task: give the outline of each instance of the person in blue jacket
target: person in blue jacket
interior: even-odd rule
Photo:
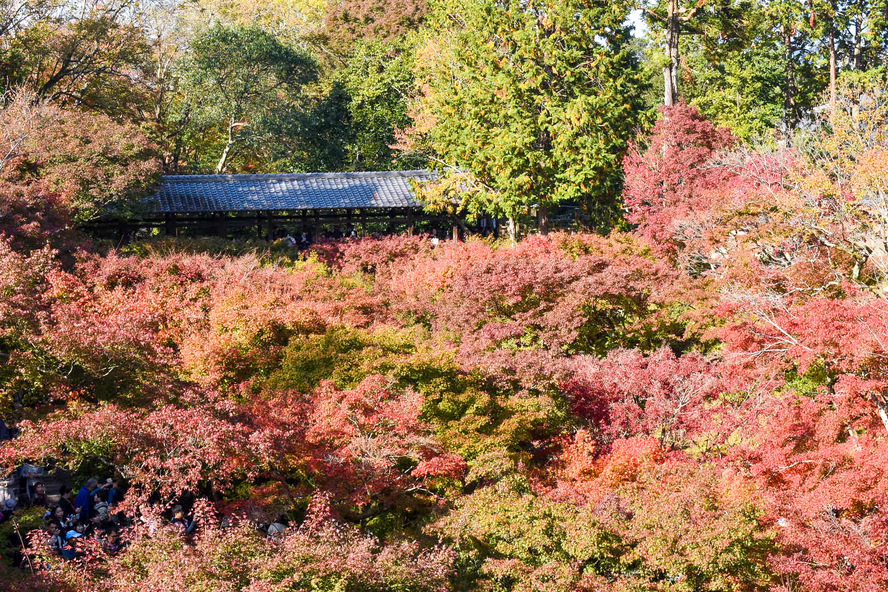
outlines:
[[[75,499],[74,505],[79,513],[81,522],[88,523],[92,513],[94,501],[92,492],[98,487],[98,483],[96,479],[90,478],[79,491]]]

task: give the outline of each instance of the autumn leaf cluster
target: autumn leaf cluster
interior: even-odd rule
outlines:
[[[145,590],[605,590],[696,591],[883,590],[888,583],[885,558],[888,414],[888,333],[883,252],[871,248],[881,223],[879,158],[849,158],[834,142],[855,126],[834,118],[828,132],[770,152],[744,148],[689,106],[665,111],[646,145],[633,145],[624,163],[629,230],[601,235],[557,233],[511,242],[474,239],[435,245],[425,236],[394,236],[325,243],[308,254],[222,249],[211,240],[156,240],[112,250],[91,244],[75,233],[55,234],[45,210],[11,206],[0,211],[0,410],[21,432],[0,451],[9,469],[25,461],[66,467],[78,479],[113,473],[129,488],[123,512],[147,517],[186,495],[196,500],[202,525],[192,537],[141,522],[127,532],[128,549],[112,558],[98,550],[75,564],[51,555],[35,530],[31,551],[37,574],[25,580],[30,589],[117,590],[136,584]],[[40,157],[40,143],[3,164],[3,204],[35,191],[52,198],[56,214],[74,220],[89,182],[113,178],[134,195],[153,173],[139,155],[128,162],[114,142],[91,142],[87,184],[60,182],[79,155],[78,129],[62,133],[73,156]],[[258,534],[255,525],[283,518],[291,526],[277,539]],[[118,123],[96,120],[117,134]],[[876,135],[867,153],[882,149]]]

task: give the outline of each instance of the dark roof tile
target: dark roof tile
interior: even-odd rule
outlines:
[[[164,175],[159,193],[149,199],[149,205],[156,213],[186,213],[323,209],[402,207],[417,207],[422,205],[414,198],[410,180],[424,181],[434,179],[435,173],[423,170],[406,171],[346,173],[255,174],[233,175]]]

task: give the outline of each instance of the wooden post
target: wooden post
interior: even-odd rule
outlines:
[[[367,215],[365,209],[362,209],[359,211],[362,228],[362,236],[368,236],[367,221]]]
[[[266,241],[270,242],[274,240],[274,232],[273,217],[270,213],[267,218],[266,224],[267,230],[267,236]]]
[[[459,241],[459,227],[458,225],[455,221],[452,226],[452,239],[455,241]]]
[[[261,240],[262,236],[262,216],[261,212],[257,212],[255,217],[256,231],[256,237]]]
[[[407,232],[409,236],[413,236],[415,231],[414,224],[414,216],[412,210],[408,210],[407,219]]]
[[[130,242],[129,237],[130,232],[129,225],[124,221],[119,221],[118,224],[118,246],[122,246],[127,244]]]
[[[223,238],[227,238],[228,232],[228,217],[226,213],[217,213],[216,227],[216,231],[217,235]]]
[[[175,218],[173,214],[165,214],[165,232],[166,236],[176,236],[176,225]]]

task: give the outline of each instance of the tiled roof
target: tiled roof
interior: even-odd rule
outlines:
[[[255,174],[225,175],[185,175],[163,176],[159,193],[148,200],[151,208],[155,213],[186,213],[320,209],[420,207],[413,195],[410,179],[421,181],[435,178],[435,174],[425,170],[345,173]]]

